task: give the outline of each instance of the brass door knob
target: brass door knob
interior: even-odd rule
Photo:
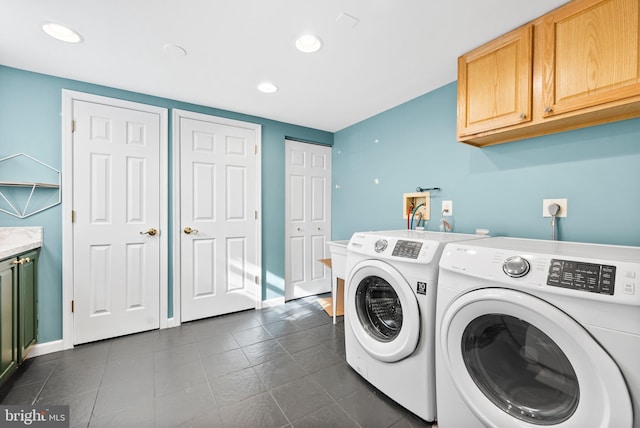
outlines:
[[[140,232],[141,235],[148,234],[150,236],[155,236],[158,232],[158,230],[154,228],[151,228],[145,232]]]
[[[190,228],[191,227],[185,227],[183,231],[184,231],[185,234],[198,234],[199,232],[199,230]]]

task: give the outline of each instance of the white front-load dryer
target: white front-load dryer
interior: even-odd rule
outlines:
[[[448,244],[441,257],[437,301],[436,330],[437,408],[439,428],[490,427],[547,427],[560,428],[607,427],[640,427],[640,263],[640,248],[506,238],[489,238],[481,241]]]
[[[480,238],[475,235],[404,230],[400,231],[367,232],[354,233],[347,247],[345,294],[345,350],[347,363],[379,390],[402,406],[426,421],[433,421],[435,417],[435,368],[434,333],[436,290],[439,258],[445,243]]]

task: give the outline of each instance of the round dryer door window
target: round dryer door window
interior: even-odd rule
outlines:
[[[498,407],[517,418],[532,424],[549,425],[562,423],[571,417],[577,408],[580,396],[580,390],[575,371],[562,349],[547,335],[531,324],[521,319],[506,314],[486,314],[472,320],[463,333],[462,342],[463,359],[468,372],[479,389]]]
[[[448,371],[458,392],[469,408],[487,426],[521,426],[525,427],[546,426],[579,427],[590,426],[630,426],[633,417],[630,394],[619,368],[597,341],[577,322],[561,310],[539,298],[519,291],[499,288],[488,288],[469,292],[454,300],[442,314],[438,341],[444,366],[437,369]]]
[[[357,341],[368,354],[381,361],[388,362],[398,361],[412,354],[418,345],[420,334],[420,314],[417,299],[410,285],[394,267],[380,260],[367,260],[359,263],[352,270],[345,288],[345,315],[349,321],[349,325]]]

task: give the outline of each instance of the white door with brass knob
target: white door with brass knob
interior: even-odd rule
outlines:
[[[161,160],[166,154],[166,109],[107,99],[102,102],[90,102],[73,99],[73,117],[75,124],[73,135],[73,302],[65,302],[64,310],[73,310],[73,343],[77,344],[159,328],[162,277],[166,277],[166,266],[160,264],[162,235],[161,202],[162,183]]]
[[[180,204],[174,209],[175,241],[181,243],[174,262],[176,292],[178,299],[174,299],[174,316],[184,322],[247,309],[255,308],[261,295],[260,218],[260,125],[237,121],[174,109],[174,179],[176,183],[174,197]]]

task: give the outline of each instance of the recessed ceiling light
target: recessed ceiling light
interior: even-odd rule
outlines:
[[[82,36],[77,32],[63,25],[51,22],[47,22],[42,25],[43,31],[50,36],[58,40],[70,43],[79,43],[83,41]]]
[[[298,50],[305,53],[313,53],[317,51],[321,48],[322,44],[321,40],[315,36],[310,34],[306,34],[301,36],[296,40],[295,45]]]
[[[277,86],[272,83],[268,82],[263,82],[258,85],[258,90],[264,93],[273,93],[277,92],[278,88]]]

